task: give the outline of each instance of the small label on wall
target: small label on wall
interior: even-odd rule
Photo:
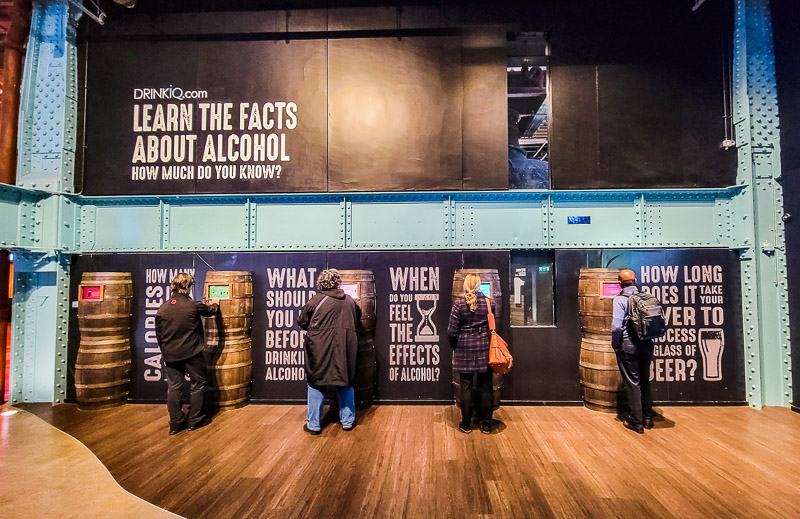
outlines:
[[[570,224],[590,224],[591,222],[591,217],[589,216],[568,216],[567,219],[567,223]]]
[[[72,301],[72,308],[78,308],[78,301]]]

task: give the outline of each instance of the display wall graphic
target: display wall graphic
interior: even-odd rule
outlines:
[[[133,363],[130,402],[165,402],[166,380],[155,336],[155,312],[169,295],[169,282],[179,270],[195,275],[194,296],[198,299],[208,270],[245,270],[253,273],[252,377],[251,402],[304,403],[306,395],[302,330],[296,325],[300,309],[315,292],[316,277],[325,267],[371,271],[375,277],[375,349],[377,366],[376,403],[423,402],[446,403],[452,401],[451,370],[452,351],[445,332],[452,303],[452,282],[455,271],[464,268],[496,268],[504,295],[503,308],[508,308],[510,290],[510,251],[411,251],[407,252],[319,253],[107,254],[76,256],[71,268],[71,299],[76,302],[82,272],[118,271],[131,272],[133,288],[131,347]],[[508,340],[515,358],[515,369],[503,379],[503,399],[509,402],[580,401],[577,367],[580,339],[577,309],[577,282],[580,268],[604,266],[633,268],[643,286],[661,298],[668,313],[669,334],[656,343],[656,355],[652,370],[654,399],[664,402],[744,402],[744,378],[738,262],[733,252],[722,250],[637,251],[555,251],[555,326],[510,328],[507,311],[499,323],[500,334]],[[71,309],[69,356],[72,378],[79,341],[76,308]],[[75,398],[74,387],[69,386],[69,398]]]
[[[483,66],[481,81],[461,70],[462,39],[459,35],[401,38],[305,39],[288,41],[155,41],[142,46],[139,42],[95,41],[88,44],[84,184],[84,193],[94,195],[375,191],[489,189],[506,189],[505,148],[497,135],[506,115],[501,111],[485,114],[484,106],[490,98],[505,99],[504,90],[485,91],[486,78],[502,79],[505,73],[502,54]],[[480,90],[480,103],[465,104],[464,89]],[[464,120],[470,120],[470,130],[464,130]]]
[[[631,268],[636,274],[641,289],[659,297],[665,312],[667,331],[664,337],[655,340],[654,358],[650,373],[655,400],[692,401],[701,398],[708,401],[737,399],[744,400],[744,367],[740,302],[739,269],[728,251],[686,251],[677,251],[605,253],[605,258],[612,258],[609,266],[617,268]]]
[[[377,306],[376,350],[378,363],[378,401],[413,401],[424,400],[447,401],[452,400],[451,375],[452,350],[447,339],[447,325],[452,304],[451,296],[453,273],[462,265],[462,252],[411,252],[390,254],[373,253],[361,256],[365,267],[373,271],[376,278]]]
[[[326,191],[327,126],[326,40],[285,42],[165,42],[143,45],[124,43],[95,43],[89,49],[88,85],[86,117],[85,193],[95,194],[155,194]]]

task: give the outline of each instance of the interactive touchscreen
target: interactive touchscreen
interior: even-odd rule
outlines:
[[[80,299],[84,301],[103,301],[103,285],[80,285]]]
[[[621,287],[619,283],[602,283],[602,298],[612,298],[618,295],[621,291]]]
[[[231,288],[229,284],[223,285],[208,285],[208,299],[217,298],[221,300],[230,300],[230,290]]]
[[[353,299],[358,300],[359,296],[359,290],[358,283],[340,283],[340,287],[346,294],[350,295]]]
[[[490,298],[492,297],[492,294],[491,283],[487,282],[481,282],[479,291],[486,296]]]

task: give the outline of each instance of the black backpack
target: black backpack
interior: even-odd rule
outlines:
[[[629,331],[633,333],[635,339],[641,340],[650,339],[654,339],[662,337],[666,331],[666,325],[664,316],[664,312],[659,300],[652,294],[640,290],[636,293],[630,294],[626,293],[620,294],[628,298],[628,304],[627,317],[629,325]]]

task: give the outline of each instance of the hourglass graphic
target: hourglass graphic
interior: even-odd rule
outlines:
[[[722,376],[721,361],[724,348],[724,337],[722,328],[705,328],[699,330],[699,344],[704,364],[704,372],[703,376],[704,380],[721,380]]]
[[[431,317],[436,309],[439,296],[438,294],[415,294],[417,308],[422,318],[417,327],[417,334],[415,338],[415,342],[438,342],[439,338],[436,327]],[[429,305],[433,305],[428,308],[423,307]]]

